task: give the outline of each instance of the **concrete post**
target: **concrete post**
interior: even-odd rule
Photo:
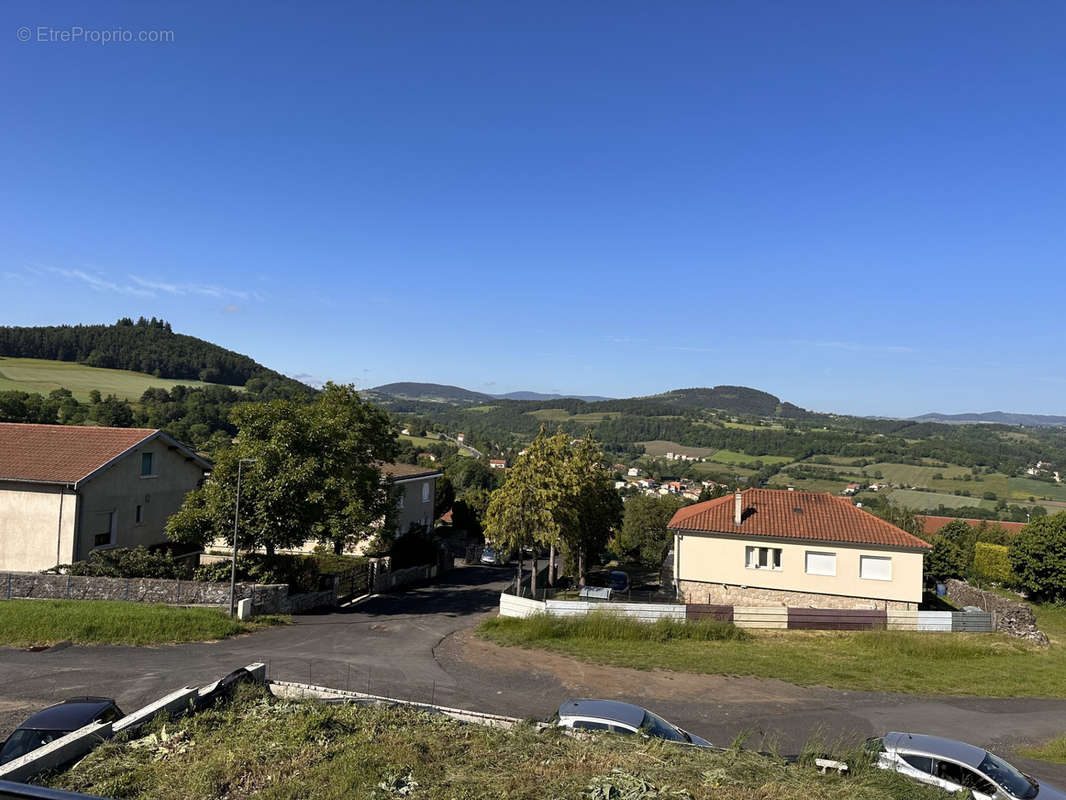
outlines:
[[[237,618],[242,621],[251,619],[252,615],[252,602],[251,598],[245,598],[238,601],[237,606]]]

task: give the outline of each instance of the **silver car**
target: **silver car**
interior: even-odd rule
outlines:
[[[990,752],[968,744],[944,738],[908,733],[892,732],[883,737],[867,740],[867,749],[875,759],[876,766],[952,792],[968,792],[976,800],[1066,800],[1066,793],[1050,785],[1040,783]]]
[[[565,701],[558,709],[558,726],[574,730],[606,731],[631,735],[636,734],[684,744],[705,747],[712,747],[709,741],[684,731],[642,707],[627,703],[609,700],[579,699]]]

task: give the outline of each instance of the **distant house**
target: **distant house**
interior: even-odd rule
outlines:
[[[760,489],[747,490],[680,509],[667,526],[674,534],[674,575],[677,588],[686,602],[754,606],[783,605],[792,607],[917,609],[923,586],[922,557],[929,544],[853,505],[848,499],[826,493]]]
[[[423,459],[423,458],[432,462],[435,462],[437,459],[435,455],[431,453],[425,452],[416,454],[418,458]]]
[[[434,518],[435,485],[437,480],[443,473],[438,470],[407,464],[397,464],[389,463],[381,465],[382,474],[390,479],[394,486],[400,487],[397,509],[395,535],[402,535],[418,527],[431,528]]]
[[[692,490],[686,490],[682,492],[682,497],[689,500],[694,501],[699,500],[699,493]]]
[[[489,467],[492,469],[506,469],[507,465],[506,460],[500,459],[489,459]]]
[[[197,488],[212,464],[161,430],[6,423],[0,423],[0,570],[37,571],[87,558],[92,551],[118,547],[151,546],[167,542],[164,530],[167,519],[179,510],[187,492]]]
[[[641,470],[636,467],[632,467],[628,469],[627,475],[630,477],[639,477],[641,474]]]
[[[860,484],[856,483],[851,483],[846,486],[846,488],[842,491],[842,495],[848,496],[853,495],[861,489]]]
[[[949,523],[959,521],[975,526],[985,523],[999,526],[1011,534],[1017,534],[1027,523],[990,520],[984,520],[938,516],[921,515],[917,517],[923,523],[923,533],[928,536],[933,536],[942,528]]]
[[[462,433],[460,433],[456,435],[456,441],[459,443],[463,443],[465,439],[465,435]]]

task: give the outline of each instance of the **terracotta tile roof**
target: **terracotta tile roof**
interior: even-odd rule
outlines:
[[[76,483],[134,446],[158,433],[156,429],[113,428],[14,423],[0,423],[0,480],[18,480],[55,483]]]
[[[426,477],[441,474],[439,470],[424,467],[417,465],[401,463],[380,463],[381,471],[394,479],[404,479],[418,477]]]
[[[942,516],[918,516],[923,523],[923,530],[926,535],[933,535],[945,525],[954,521],[960,521],[965,522],[971,525],[978,525],[983,522],[987,522],[991,525],[997,525],[1003,528],[1009,533],[1013,534],[1018,532],[1024,527],[1026,523],[1018,522],[1010,522],[991,520],[966,519]]]
[[[825,493],[764,489],[746,489],[742,494],[742,521],[739,526],[734,523],[735,500],[733,494],[680,509],[667,526],[672,530],[788,538],[849,544],[860,544],[919,549],[930,548],[928,543],[853,505],[849,499]]]

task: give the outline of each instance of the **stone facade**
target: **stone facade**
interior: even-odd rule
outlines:
[[[5,572],[0,574],[0,599],[59,599],[106,600],[177,605],[214,606],[229,608],[229,584],[160,579],[117,578],[64,575],[57,574]],[[335,595],[332,591],[290,596],[286,584],[268,585],[237,583],[234,592],[236,601],[250,597],[254,614],[279,614],[297,613],[316,607],[335,604]]]
[[[1049,645],[1047,636],[1038,629],[1034,612],[1026,605],[974,587],[962,580],[949,579],[946,583],[947,598],[954,604],[961,607],[975,606],[992,614],[994,630],[1014,637],[1026,639],[1041,646]]]
[[[797,608],[913,610],[919,608],[917,603],[898,601],[750,587],[686,580],[680,580],[678,586],[684,603],[741,606],[779,606]]]

